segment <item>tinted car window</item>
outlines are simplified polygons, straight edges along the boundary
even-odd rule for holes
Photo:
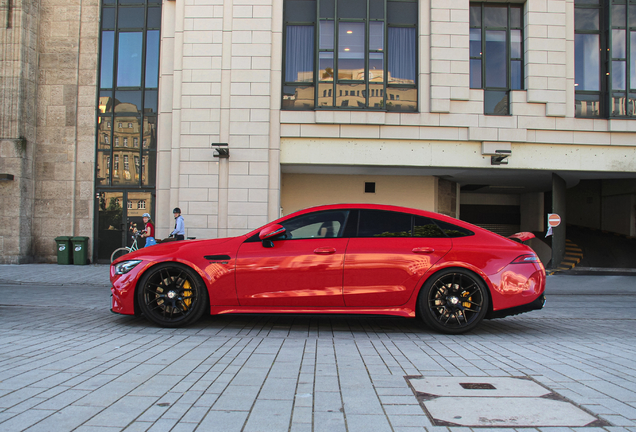
[[[286,238],[289,239],[329,238],[340,237],[342,227],[344,226],[348,212],[345,209],[340,211],[329,211],[307,214],[289,220],[282,223],[286,230]]]
[[[411,225],[412,217],[410,214],[387,211],[373,210],[361,210],[359,216],[358,237],[411,237]]]
[[[474,235],[473,231],[445,222],[440,221],[435,219],[435,222],[444,232],[448,237],[462,237]]]
[[[438,225],[429,218],[419,216],[415,216],[414,221],[413,236],[423,238],[433,238],[446,237],[446,235]]]

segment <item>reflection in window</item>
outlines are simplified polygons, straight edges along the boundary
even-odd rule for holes
[[[113,88],[113,73],[114,51],[114,39],[115,31],[103,31],[102,34],[101,59],[100,86],[102,88]]]
[[[634,100],[636,95],[629,90],[636,88],[636,56],[634,42],[636,42],[636,3],[613,0],[611,1],[610,20],[611,31],[609,34],[611,39],[608,43],[611,62],[609,62],[609,85],[610,97],[608,115],[612,117],[630,117],[636,115],[634,111]]]
[[[154,186],[156,158],[144,153],[144,149],[156,150],[156,129],[160,40],[161,0],[107,0],[102,3],[102,28],[100,48],[99,108],[98,129],[98,158],[95,163],[99,186]],[[114,127],[112,140],[116,144],[111,148],[109,141],[111,123]],[[105,169],[110,163],[110,157],[113,161],[114,170]],[[119,170],[119,158],[124,161],[124,170]],[[130,171],[130,162],[135,164],[134,170]]]
[[[130,32],[128,33],[119,33],[119,38],[117,84],[118,87],[141,87],[142,58],[142,46],[143,32]]]
[[[145,88],[158,88],[159,61],[160,37],[158,30],[147,31],[147,33],[145,75]]]
[[[423,238],[436,238],[447,237],[444,233],[431,219],[424,217],[418,216],[414,216],[414,223],[413,236]]]
[[[411,112],[417,111],[417,2],[413,0],[355,0],[335,2],[327,0],[315,1],[284,0],[285,20],[284,41],[284,81],[281,108],[291,110],[325,108],[393,110]],[[410,95],[401,103],[388,106],[386,98],[388,88],[395,88],[397,92],[405,89]]]
[[[635,116],[634,103],[635,95],[632,89],[636,89],[636,36],[636,2],[627,2],[623,0],[611,0],[607,2],[597,0],[575,1],[575,112],[577,117],[626,117]]]
[[[388,211],[372,210],[361,210],[358,228],[358,237],[411,237],[411,223],[412,215],[408,214]]]
[[[341,229],[344,225],[348,211],[343,210],[331,211],[313,213],[296,217],[282,223],[286,230],[285,238],[290,239],[332,238],[341,236]]]
[[[516,90],[523,89],[523,40],[522,5],[514,4],[480,3],[470,2],[470,33],[469,37],[470,67],[470,87],[484,89],[484,113],[491,115],[510,115],[509,103],[510,90]]]

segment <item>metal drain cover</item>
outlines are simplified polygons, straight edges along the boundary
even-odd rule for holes
[[[609,425],[595,417],[530,379],[522,378],[499,377],[408,377],[407,378],[420,403],[435,425],[442,426],[495,427],[576,427]]]

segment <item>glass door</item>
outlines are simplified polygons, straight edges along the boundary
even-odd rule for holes
[[[154,220],[153,213],[154,204],[152,191],[136,191],[101,191],[97,193],[97,236],[96,258],[97,262],[110,262],[110,256],[115,249],[124,246],[132,246],[134,229],[143,230],[144,226],[142,215],[148,212]],[[145,239],[139,239],[137,245],[140,249],[145,246]]]

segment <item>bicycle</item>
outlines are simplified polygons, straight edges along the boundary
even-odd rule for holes
[[[135,232],[132,236],[133,242],[130,247],[127,246],[118,248],[112,252],[111,257],[111,263],[120,257],[128,253],[138,250],[139,248],[137,244],[137,238],[141,236],[141,232]]]

